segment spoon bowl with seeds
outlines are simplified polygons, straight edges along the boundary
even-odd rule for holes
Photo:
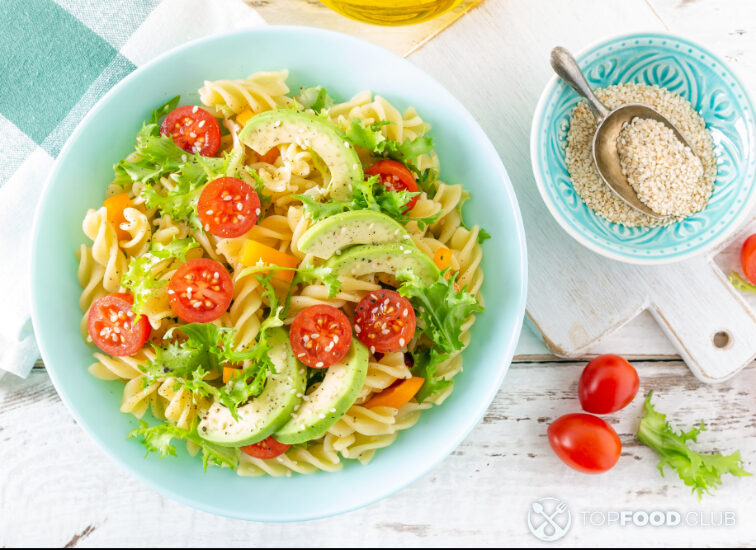
[[[679,142],[697,158],[693,149],[678,129],[665,117],[650,107],[637,103],[626,104],[611,110],[598,99],[591,88],[573,56],[564,47],[556,47],[551,51],[550,62],[555,72],[584,99],[597,121],[597,127],[592,142],[592,154],[598,173],[609,188],[623,201],[631,207],[654,219],[661,219],[666,216],[654,210],[639,198],[638,191],[630,183],[623,170],[617,144],[621,131],[634,120],[639,119],[656,121],[671,131]]]

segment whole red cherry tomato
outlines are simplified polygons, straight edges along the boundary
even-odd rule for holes
[[[756,233],[747,238],[743,244],[741,251],[741,263],[744,274],[750,283],[756,284]]]
[[[554,421],[548,428],[548,437],[550,445],[560,459],[572,468],[583,473],[594,474],[605,472],[613,468],[619,459],[622,448],[620,440],[614,429],[602,419],[592,415],[582,413],[565,415]]]
[[[583,409],[587,412],[595,414],[609,414],[621,410],[631,402],[639,390],[639,378],[636,370],[628,361],[617,355],[607,354],[598,357],[589,362],[582,372],[578,386],[578,395]]]

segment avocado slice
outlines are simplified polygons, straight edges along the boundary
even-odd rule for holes
[[[353,339],[350,349],[345,357],[339,362],[329,367],[325,377],[318,388],[309,395],[291,419],[273,435],[276,440],[285,444],[299,444],[316,438],[322,435],[342,417],[354,403],[364,385],[367,373],[369,354],[367,348],[357,340]]]
[[[360,244],[368,244],[372,245],[384,243],[409,241],[410,235],[403,226],[392,218],[384,214],[370,210],[356,210],[333,215],[316,223],[301,236],[298,242],[298,247],[302,252],[311,254],[322,259],[328,259],[339,250],[348,246]]]
[[[431,284],[438,278],[440,271],[431,259],[415,247],[413,242],[406,243],[390,243],[375,245],[364,245],[356,246],[339,255],[331,257],[326,264],[338,274],[356,277],[371,273],[386,273],[396,276],[401,269],[409,269],[426,284]]]
[[[327,192],[333,199],[346,200],[351,196],[352,185],[363,180],[364,176],[361,162],[353,147],[339,133],[337,127],[323,118],[313,114],[282,109],[263,112],[252,117],[239,135],[240,141],[261,155],[278,145],[288,143],[296,143],[315,152],[327,166],[330,172],[331,179]]]
[[[198,432],[202,438],[222,446],[240,447],[258,442],[268,437],[289,420],[295,407],[301,400],[301,396],[305,390],[307,377],[306,368],[297,361],[290,346],[288,336],[285,330],[279,328],[270,331],[271,350],[267,353],[273,362],[276,373],[269,373],[263,393],[237,409],[238,421],[233,418],[228,408],[216,402],[210,408],[198,426]]]

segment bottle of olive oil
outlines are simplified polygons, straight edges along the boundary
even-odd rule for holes
[[[460,4],[464,0],[320,0],[323,4],[346,16],[356,20],[372,24],[394,26],[415,24],[432,19]]]

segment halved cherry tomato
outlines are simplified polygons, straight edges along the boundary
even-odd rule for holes
[[[186,322],[210,322],[218,318],[228,309],[233,297],[233,283],[229,274],[221,264],[211,259],[199,258],[187,262],[177,269],[169,282],[170,306],[180,319]]]
[[[587,412],[595,414],[609,414],[621,410],[631,402],[639,390],[639,377],[634,367],[628,361],[617,355],[607,354],[598,357],[589,362],[582,372],[578,386],[578,395],[583,409]]]
[[[747,238],[743,244],[741,251],[741,264],[745,276],[752,284],[756,284],[756,233]]]
[[[371,176],[378,175],[383,185],[390,191],[399,191],[406,190],[412,192],[418,192],[418,187],[416,181],[412,173],[405,165],[400,162],[392,160],[381,160],[368,168],[364,173]],[[405,214],[413,209],[418,199],[417,194],[407,204]]]
[[[206,231],[223,238],[234,238],[243,235],[254,226],[261,212],[259,196],[251,186],[239,179],[231,177],[222,177],[209,182],[202,191],[197,206],[199,219]]]
[[[217,120],[205,110],[196,106],[187,105],[176,108],[168,114],[161,126],[161,134],[172,136],[174,143],[189,153],[198,153],[204,156],[214,156],[219,149],[221,137],[220,126]]]
[[[299,361],[313,368],[326,368],[342,359],[346,354],[351,344],[352,336],[351,326],[347,317],[342,311],[330,305],[321,304],[308,307],[300,312],[295,318],[290,328],[290,342],[293,350]]]
[[[594,474],[605,472],[615,466],[619,459],[622,447],[619,437],[613,428],[601,418],[588,414],[578,413],[563,416],[554,421],[548,428],[548,437],[550,445],[560,459],[572,468],[583,473]]]
[[[271,436],[264,440],[254,444],[242,447],[241,450],[248,455],[252,457],[267,460],[275,458],[286,452],[291,446],[279,442]]]
[[[416,319],[414,310],[408,299],[393,290],[383,289],[370,292],[360,301],[356,308],[354,317],[355,331],[358,339],[370,349],[371,353],[388,353],[400,350],[406,346],[414,335],[416,327]]]
[[[95,344],[104,352],[114,356],[128,356],[138,352],[149,338],[151,327],[144,315],[135,320],[135,315],[132,310],[133,302],[133,295],[125,293],[113,293],[100,298],[93,303],[88,314],[88,331]]]

